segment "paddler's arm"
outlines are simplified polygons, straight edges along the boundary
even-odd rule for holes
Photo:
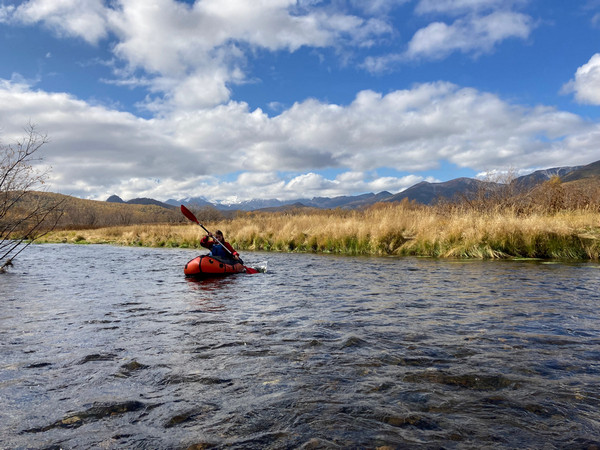
[[[203,236],[200,242],[200,245],[208,249],[211,249],[214,243],[214,241],[210,240],[210,236],[206,235],[208,236]]]
[[[231,253],[234,259],[240,259],[239,257],[239,253],[233,248],[229,242],[225,242],[224,244]]]

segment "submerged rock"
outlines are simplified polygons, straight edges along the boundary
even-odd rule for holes
[[[137,401],[125,401],[125,402],[106,404],[96,404],[87,410],[70,415],[47,426],[29,429],[22,431],[25,433],[34,433],[43,432],[57,428],[77,428],[88,422],[140,410],[146,407],[144,403]]]
[[[404,377],[404,381],[411,382],[428,382],[476,390],[495,390],[513,387],[514,388],[518,387],[518,383],[502,375],[466,374],[454,375],[443,372],[421,372],[419,373],[409,374]]]
[[[149,366],[142,364],[135,360],[133,360],[130,362],[122,365],[119,371],[113,376],[120,378],[126,378],[131,376],[134,372],[148,368]]]

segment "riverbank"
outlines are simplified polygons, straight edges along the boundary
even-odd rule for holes
[[[329,253],[352,255],[386,255],[461,258],[526,258],[596,260],[600,259],[600,213],[592,211],[580,210],[543,214],[520,215],[509,211],[489,212],[439,209],[402,205],[380,205],[364,211],[318,210],[277,213],[248,213],[229,220],[203,223],[210,230],[222,229],[228,241],[241,251],[248,250]],[[92,244],[97,243],[137,246],[199,248],[204,231],[193,223],[178,225],[135,225],[71,231],[67,230],[55,231],[45,236],[41,242]]]

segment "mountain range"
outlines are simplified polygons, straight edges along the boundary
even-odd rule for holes
[[[154,205],[159,206],[170,209],[176,209],[180,205],[175,205],[169,204],[156,200],[149,198],[137,198],[126,201],[122,200],[119,196],[115,195],[111,195],[106,201],[110,203],[136,204],[145,205]]]
[[[156,205],[171,209],[177,208],[182,204],[192,207],[201,208],[208,207],[223,211],[233,211],[276,210],[306,207],[312,208],[329,209],[341,208],[346,209],[355,209],[369,206],[378,202],[399,202],[405,199],[424,204],[430,204],[441,198],[450,199],[458,195],[468,195],[473,194],[482,188],[492,189],[501,183],[479,180],[471,178],[459,178],[438,183],[421,182],[399,193],[395,194],[385,191],[376,194],[370,193],[353,196],[325,197],[315,197],[311,199],[296,199],[288,201],[283,201],[275,199],[267,200],[252,200],[234,204],[211,203],[202,197],[190,197],[177,200],[173,199],[163,202],[147,198],[136,198],[126,202],[116,195],[109,197],[106,202],[150,205]],[[600,160],[584,166],[562,167],[539,170],[511,181],[520,189],[528,189],[558,175],[564,183],[572,183],[591,182],[600,183]]]

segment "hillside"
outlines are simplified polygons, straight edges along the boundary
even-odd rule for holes
[[[116,195],[112,195],[105,201],[111,203],[122,203],[142,205],[154,205],[169,209],[173,209],[173,210],[177,209],[180,205],[174,205],[149,198],[137,198],[129,200],[126,202]]]
[[[579,167],[561,178],[564,183],[567,183],[577,181],[586,180],[597,183],[600,179],[600,161],[597,161],[588,165]]]
[[[469,178],[459,178],[450,181],[437,183],[421,182],[401,192],[386,199],[385,202],[399,202],[405,199],[427,205],[432,204],[436,201],[442,198],[450,200],[464,196],[468,197],[474,195],[483,188],[490,189],[494,189],[497,185],[496,183],[486,182]]]
[[[393,195],[386,191],[384,191],[377,194],[370,193],[353,196],[340,196],[331,198],[323,197],[316,197],[311,200],[301,202],[307,206],[322,209],[333,209],[337,208],[348,209],[354,209],[372,205],[373,204],[387,199]]]
[[[61,203],[60,208],[62,215],[58,222],[57,228],[67,228],[71,229],[136,224],[177,223],[186,221],[177,209],[169,209],[152,204],[146,205],[122,203],[111,203],[102,201],[88,200],[61,194],[35,191],[29,193],[22,203],[45,202],[52,202]]]
[[[516,178],[512,183],[519,189],[522,190],[530,189],[536,185],[547,181],[553,177],[557,176],[564,180],[564,178],[574,171],[578,170],[582,166],[576,166],[572,167],[562,167],[539,170],[527,175]]]
[[[448,181],[435,183],[423,181],[395,195],[385,191],[376,194],[370,193],[353,196],[323,197],[304,198],[285,201],[274,199],[256,199],[230,205],[211,203],[201,197],[190,197],[179,200],[170,199],[166,203],[175,207],[181,204],[195,208],[214,208],[221,212],[250,211],[262,210],[267,211],[279,211],[302,207],[325,209],[356,209],[368,207],[379,202],[400,202],[405,199],[427,205],[433,204],[439,200],[452,200],[475,196],[483,191],[493,193],[507,186],[500,183],[469,178],[459,178]],[[575,182],[581,184],[583,180],[600,183],[600,160],[587,166],[561,167],[539,170],[517,178],[511,182],[510,187],[513,192],[525,192],[557,176],[561,178],[565,184]]]
[[[149,199],[135,199],[125,202],[115,195],[108,201],[87,200],[65,195],[45,192],[31,192],[24,202],[34,202],[41,201],[62,202],[61,208],[63,214],[58,223],[59,228],[79,229],[136,224],[171,223],[186,223],[185,219],[177,206]],[[255,206],[251,211],[270,212],[296,212],[313,209],[363,209],[379,202],[400,202],[405,199],[427,205],[433,204],[439,199],[468,198],[484,191],[488,194],[498,192],[504,185],[467,178],[460,178],[440,183],[421,182],[402,192],[394,195],[388,192],[329,198],[325,197],[318,197],[308,200],[285,202],[278,201],[273,204],[267,200],[246,203],[246,207]],[[597,204],[597,194],[600,190],[600,160],[586,166],[549,169],[535,172],[515,180],[515,184],[527,189],[515,189],[512,195],[520,195],[520,204],[547,203],[550,195],[562,195],[564,199],[561,204],[577,207],[581,205]],[[203,202],[201,206],[197,204],[191,208],[201,221],[210,221],[234,218],[242,212],[241,208],[221,210],[211,203]],[[556,183],[550,190],[543,188],[542,183],[557,175],[561,177],[562,190],[558,192]],[[525,202],[524,196],[530,199]]]

